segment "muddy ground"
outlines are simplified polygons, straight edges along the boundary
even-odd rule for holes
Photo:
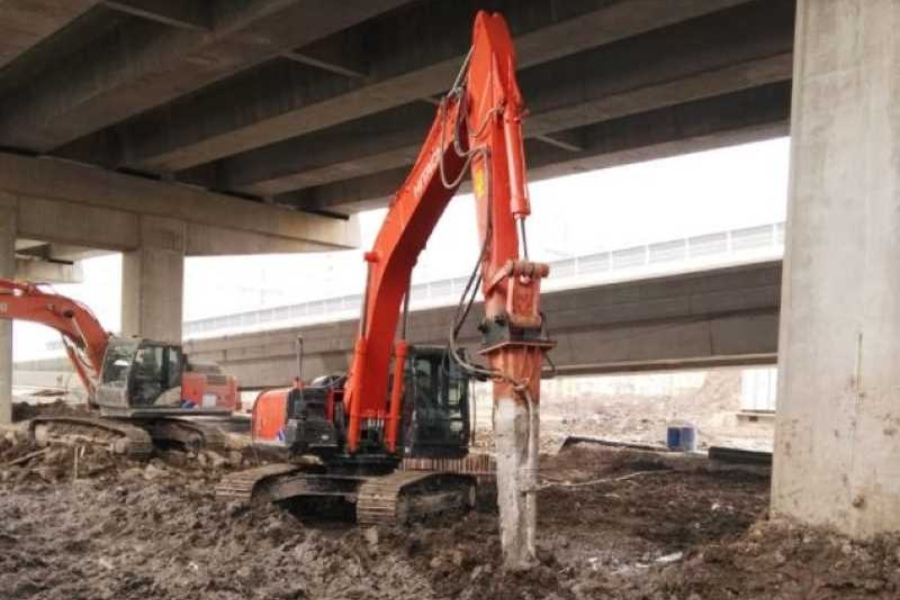
[[[41,454],[18,435],[0,437],[0,598],[15,600],[295,599],[520,598],[666,600],[880,598],[900,598],[900,539],[885,539],[864,546],[821,532],[766,521],[769,479],[765,473],[712,469],[707,462],[581,446],[543,460],[540,497],[539,566],[524,575],[502,572],[495,509],[488,484],[476,510],[462,519],[404,529],[360,529],[343,522],[308,522],[291,507],[224,505],[214,500],[213,485],[231,466],[169,450],[147,462],[131,462],[89,449],[81,453],[78,479],[74,479],[74,448],[59,448]]]

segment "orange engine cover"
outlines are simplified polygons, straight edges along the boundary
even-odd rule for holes
[[[273,443],[284,443],[284,429],[286,424],[287,410],[287,397],[293,388],[282,388],[263,391],[257,397],[252,408],[252,434],[254,442]]]
[[[182,399],[191,402],[198,408],[213,408],[232,411],[240,410],[240,399],[236,377],[231,376],[188,371],[182,374]]]

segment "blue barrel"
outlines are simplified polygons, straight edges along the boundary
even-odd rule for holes
[[[667,429],[667,445],[670,450],[684,452],[693,452],[696,448],[696,428],[692,425],[670,425]]]

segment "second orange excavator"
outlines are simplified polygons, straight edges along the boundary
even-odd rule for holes
[[[178,344],[167,344],[140,338],[118,337],[106,331],[92,311],[82,303],[31,283],[0,279],[0,319],[29,321],[53,328],[61,334],[67,354],[88,395],[88,404],[93,412],[80,416],[37,417],[30,422],[30,432],[39,443],[62,441],[108,445],[114,452],[136,456],[147,455],[152,451],[154,443],[175,444],[192,449],[224,447],[225,438],[219,429],[211,425],[181,417],[228,416],[240,406],[237,379],[222,373],[218,365],[191,364]]]

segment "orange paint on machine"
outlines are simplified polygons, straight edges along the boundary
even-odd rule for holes
[[[260,393],[254,402],[252,409],[252,434],[254,443],[273,444],[283,444],[287,413],[287,401],[292,388],[269,389]]]

